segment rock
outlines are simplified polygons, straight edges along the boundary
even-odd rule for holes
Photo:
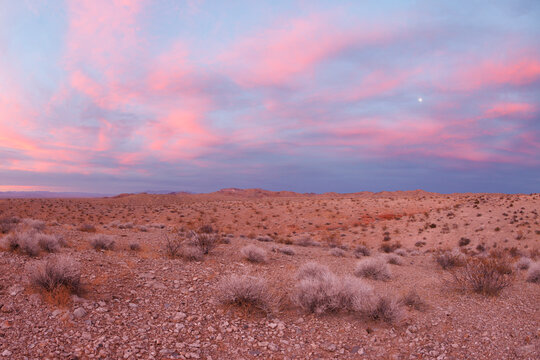
[[[76,309],[73,312],[74,317],[79,319],[83,317],[87,314],[85,309],[80,307]]]
[[[4,357],[8,357],[12,355],[12,352],[8,350],[4,350],[1,355]]]
[[[180,321],[184,320],[187,316],[185,313],[181,312],[178,312],[174,315],[173,320],[176,321]]]

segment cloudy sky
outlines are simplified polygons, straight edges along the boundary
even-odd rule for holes
[[[422,189],[440,192],[540,192],[540,1],[380,1],[298,1],[32,0],[0,0],[0,190],[82,191],[108,193],[162,190],[212,191],[225,187],[254,187],[305,192],[341,192]]]

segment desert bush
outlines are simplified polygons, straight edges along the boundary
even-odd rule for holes
[[[315,241],[309,237],[307,235],[296,240],[295,244],[299,246],[305,247],[312,246],[319,246],[319,243]]]
[[[527,273],[526,281],[529,282],[536,283],[540,283],[540,263],[536,262],[530,266],[530,267]]]
[[[205,224],[199,228],[199,233],[210,234],[216,232],[212,226],[208,224]]]
[[[370,256],[371,252],[370,252],[369,248],[363,245],[360,245],[355,248],[354,253],[355,257],[360,258],[364,256]]]
[[[60,248],[60,244],[58,239],[55,235],[51,235],[39,233],[35,235],[35,236],[37,243],[41,249],[42,249],[47,252],[52,253],[57,252]]]
[[[79,265],[71,258],[64,256],[55,256],[45,260],[40,261],[30,266],[28,274],[29,282],[33,285],[46,291],[50,292],[60,287],[64,287],[72,293],[79,293],[81,289],[81,277]]]
[[[129,249],[132,251],[140,251],[141,249],[141,247],[139,243],[133,242],[129,244]]]
[[[282,248],[278,248],[277,251],[286,255],[292,256],[296,254],[294,250],[292,248],[284,247]]]
[[[413,289],[408,292],[401,298],[401,302],[405,305],[420,311],[423,311],[427,306],[423,300],[420,297],[417,292]]]
[[[343,257],[347,254],[346,253],[343,249],[336,247],[331,249],[330,254],[337,257]]]
[[[79,227],[79,231],[93,233],[97,232],[96,231],[96,229],[94,225],[90,224],[83,224]]]
[[[232,304],[242,306],[250,306],[266,312],[272,312],[274,301],[264,279],[248,276],[231,275],[221,280],[218,289],[220,301],[225,304]]]
[[[522,270],[528,270],[532,262],[530,258],[525,257],[521,257],[516,263],[516,268]]]
[[[198,247],[203,253],[205,255],[207,254],[218,245],[219,238],[216,234],[206,233],[198,233],[191,231],[188,235],[188,244],[192,246]]]
[[[360,312],[367,312],[372,308],[373,294],[372,288],[369,285],[358,279],[348,278],[339,278],[328,270],[313,276],[306,277],[304,273],[299,273],[296,278],[301,279],[297,282],[292,296],[294,303],[301,307],[305,311],[318,314],[341,311]]]
[[[257,236],[256,239],[257,241],[264,242],[272,242],[275,240],[270,236],[260,235],[262,236]]]
[[[174,258],[179,256],[180,255],[180,251],[182,247],[182,240],[178,237],[165,234],[163,235],[164,241],[164,248],[165,252],[170,258]]]
[[[399,242],[395,242],[393,243],[382,243],[379,249],[381,249],[379,250],[386,253],[390,253],[397,249],[401,247],[401,243]]]
[[[394,255],[395,254],[399,256],[404,257],[407,255],[407,251],[405,249],[399,248],[401,249],[397,249],[394,251]]]
[[[436,262],[444,269],[449,269],[454,267],[463,266],[465,262],[465,258],[463,254],[458,251],[454,250],[452,251],[441,251],[436,254],[435,257]]]
[[[369,314],[370,317],[375,320],[380,320],[389,323],[394,323],[399,322],[404,319],[405,316],[402,304],[399,300],[389,295],[383,295],[379,296]]]
[[[90,245],[96,250],[112,250],[114,247],[115,243],[114,239],[110,236],[108,235],[101,234],[93,236],[90,240]]]
[[[505,269],[506,265],[500,263],[506,259],[486,258],[470,258],[466,261],[465,266],[453,271],[452,273],[454,285],[459,289],[464,290],[468,290],[485,295],[496,296],[505,288],[511,285],[512,281],[512,277],[502,272],[501,269]]]
[[[461,237],[458,243],[459,246],[462,247],[468,245],[470,243],[470,239],[463,237]]]
[[[14,229],[20,221],[20,219],[16,217],[4,217],[0,219],[0,234],[4,234],[8,233]]]
[[[327,266],[323,265],[313,262],[308,262],[300,267],[297,272],[296,276],[297,280],[300,280],[312,278],[321,278],[332,272]]]
[[[388,264],[397,265],[402,265],[402,261],[400,257],[394,254],[388,254],[386,257],[387,262]]]
[[[262,248],[258,247],[254,245],[247,245],[241,249],[241,253],[248,261],[256,263],[263,263],[267,261],[267,256],[266,251]]]
[[[26,218],[22,220],[23,224],[37,231],[42,231],[45,229],[46,225],[47,224],[43,221],[34,219]]]
[[[354,272],[355,275],[359,277],[364,277],[376,280],[389,280],[391,277],[390,269],[384,260],[377,258],[370,258],[368,259],[363,259],[359,261]]]
[[[186,260],[191,261],[199,261],[203,260],[204,256],[203,252],[202,251],[199,247],[190,246],[186,246],[182,248],[180,252],[182,257]]]
[[[40,251],[40,247],[38,243],[36,238],[37,232],[33,230],[28,231],[23,231],[25,232],[18,231],[14,233],[10,233],[5,239],[4,242],[9,251],[18,251],[29,256],[34,257],[39,255]]]

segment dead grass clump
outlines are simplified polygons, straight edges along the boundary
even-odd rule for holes
[[[270,236],[260,235],[262,236],[257,236],[256,239],[257,241],[264,242],[272,242],[275,240]]]
[[[354,272],[355,276],[368,278],[376,280],[381,280],[385,281],[390,279],[391,277],[390,269],[385,261],[379,258],[371,258],[365,259],[359,261]]]
[[[331,249],[330,254],[333,256],[339,257],[343,257],[347,254],[346,253],[343,249],[336,247]]]
[[[35,230],[38,231],[42,231],[45,229],[46,225],[47,224],[43,221],[34,219],[26,218],[22,220],[23,224],[24,224],[30,228]]]
[[[375,320],[380,320],[389,323],[396,323],[401,321],[404,319],[405,315],[402,304],[399,300],[389,295],[381,295],[376,301],[375,305],[369,314],[370,317]]]
[[[387,262],[388,264],[397,265],[402,265],[402,261],[400,257],[398,255],[392,254],[388,254],[386,257]]]
[[[533,261],[529,258],[525,257],[521,257],[515,264],[517,269],[521,270],[525,270],[529,269],[530,266],[532,262]]]
[[[319,246],[320,244],[309,237],[307,235],[296,240],[295,244],[299,246],[305,247],[314,246]]]
[[[197,247],[191,246],[187,246],[182,248],[180,252],[182,257],[186,260],[191,261],[199,261],[203,260],[204,256],[204,255],[201,249]]]
[[[286,247],[282,247],[284,248],[278,248],[277,251],[281,253],[286,255],[293,256],[296,254],[294,250],[292,248]]]
[[[323,266],[317,267],[312,263],[307,267],[303,266],[297,275],[298,280],[293,293],[293,301],[305,311],[318,314],[342,311],[359,312],[364,313],[371,309],[373,300],[373,290],[369,285],[358,279],[348,278],[339,278]]]
[[[421,299],[417,292],[413,289],[412,289],[403,296],[402,295],[401,301],[403,304],[407,306],[415,309],[419,311],[424,311],[427,306],[425,302]]]
[[[47,252],[52,253],[59,251],[60,247],[60,243],[58,239],[55,235],[51,235],[39,233],[35,235],[36,240],[40,248]]]
[[[16,217],[4,217],[0,219],[0,234],[6,234],[13,230],[17,225],[20,221],[20,219]]]
[[[264,279],[248,276],[231,275],[221,280],[218,288],[220,301],[225,304],[231,304],[241,306],[253,307],[268,313],[272,311],[274,304],[273,298],[268,290],[266,282]]]
[[[371,254],[369,248],[363,245],[360,245],[355,248],[354,253],[355,257],[360,258],[364,256],[370,256]]]
[[[8,250],[13,252],[18,251],[23,254],[33,257],[38,256],[41,250],[36,238],[37,232],[32,230],[30,231],[25,231],[23,232],[19,231],[12,233],[5,237],[4,243]]]
[[[216,232],[212,226],[208,224],[205,224],[199,228],[199,233],[210,234]]]
[[[129,244],[129,248],[131,251],[135,251],[137,252],[141,250],[141,247],[139,243],[133,242]]]
[[[468,245],[470,243],[470,239],[469,239],[465,237],[461,237],[458,243],[459,246],[462,247]]]
[[[165,252],[170,258],[174,258],[179,256],[182,245],[182,242],[180,238],[175,236],[172,236],[165,234],[163,235],[165,244],[164,243],[164,248]]]
[[[31,284],[48,292],[54,291],[61,287],[63,287],[71,293],[80,293],[81,287],[81,280],[80,267],[72,258],[64,256],[56,256],[46,260],[40,261],[30,266],[28,277]]]
[[[297,272],[296,276],[297,280],[301,280],[311,278],[316,278],[314,279],[322,278],[331,272],[327,266],[323,265],[313,262],[308,262],[300,267]]]
[[[401,243],[399,242],[389,243],[383,242],[380,247],[379,250],[385,253],[390,253],[397,249],[401,247]]]
[[[263,263],[267,262],[267,255],[266,251],[262,248],[258,247],[254,245],[247,245],[241,249],[241,254],[249,261],[255,263]]]
[[[404,257],[407,255],[407,251],[405,249],[401,248],[400,249],[396,249],[393,253],[399,256]]]
[[[96,250],[110,250],[114,249],[115,242],[113,238],[110,236],[102,234],[101,234],[93,236],[90,240],[90,245]]]
[[[218,245],[219,238],[216,234],[206,233],[198,233],[191,231],[188,235],[189,240],[188,241],[189,245],[197,247],[202,251],[204,255],[208,254],[212,250]]]
[[[435,255],[435,259],[438,264],[444,269],[448,269],[465,265],[465,258],[463,254],[458,251],[454,250],[452,251],[443,251],[439,252]]]
[[[532,264],[529,269],[527,273],[526,281],[528,282],[535,283],[540,283],[540,263],[536,262],[537,263]]]
[[[506,268],[506,265],[500,263],[506,261],[505,259],[491,258],[470,258],[466,261],[465,266],[452,272],[454,285],[461,290],[468,290],[485,295],[493,296],[497,295],[505,288],[511,285],[513,278],[508,274],[500,270]]]
[[[91,233],[95,233],[96,231],[96,229],[94,225],[85,223],[87,224],[82,224],[78,229],[79,231]]]

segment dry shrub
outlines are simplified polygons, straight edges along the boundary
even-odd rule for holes
[[[141,247],[139,243],[136,243],[134,242],[129,244],[129,249],[132,251],[140,251],[141,249]]]
[[[204,255],[201,249],[197,247],[191,246],[187,246],[183,248],[182,248],[180,252],[182,257],[186,260],[191,261],[199,261],[203,260],[204,256]]]
[[[39,233],[35,235],[36,240],[40,248],[47,252],[52,253],[59,251],[60,247],[60,243],[58,239],[55,235],[50,235]]]
[[[397,249],[401,247],[401,243],[399,242],[389,243],[383,242],[380,247],[379,250],[385,253],[390,253]]]
[[[90,224],[83,224],[79,227],[79,231],[91,233],[95,233],[96,231],[96,229],[94,225]]]
[[[371,252],[370,252],[369,248],[363,245],[360,245],[355,248],[354,253],[355,257],[360,258],[364,256],[370,256]]]
[[[296,254],[294,250],[292,248],[284,247],[282,248],[278,248],[277,251],[281,253],[286,255],[293,256]]]
[[[0,234],[4,234],[8,233],[14,229],[20,221],[20,219],[16,217],[4,217],[0,219]]]
[[[305,247],[312,246],[319,246],[320,244],[309,237],[307,235],[296,240],[295,244],[299,246]]]
[[[112,250],[114,247],[115,243],[114,239],[110,236],[102,234],[98,235],[94,235],[90,240],[90,245],[96,250]]]
[[[268,313],[271,312],[274,306],[274,300],[269,291],[265,280],[260,278],[248,276],[231,275],[221,280],[218,288],[220,301],[225,304],[232,304],[240,306],[244,306],[253,307]]]
[[[370,258],[368,259],[364,259],[359,261],[354,272],[355,276],[368,278],[376,280],[381,280],[385,281],[390,279],[391,275],[390,270],[387,264],[383,259],[377,258]]]
[[[540,283],[540,263],[536,262],[537,263],[532,264],[529,269],[527,273],[526,281],[528,282],[535,283]]]
[[[403,296],[402,295],[401,301],[403,304],[407,306],[415,309],[421,311],[425,310],[427,307],[426,303],[421,299],[417,292],[413,289],[412,289]]]
[[[216,232],[212,226],[208,224],[204,224],[206,225],[202,225],[199,229],[199,233],[210,234]]]
[[[438,264],[444,269],[450,269],[456,267],[465,265],[465,258],[463,254],[456,250],[452,251],[440,251],[435,255],[435,259]]]
[[[260,235],[262,236],[257,236],[256,240],[262,242],[272,242],[275,240],[270,236]]]
[[[454,285],[461,290],[468,290],[485,295],[493,296],[497,295],[505,288],[511,285],[513,278],[502,270],[506,269],[507,265],[505,259],[491,258],[469,258],[466,262],[464,267],[459,268],[452,272]]]
[[[163,234],[164,240],[164,249],[166,253],[170,258],[174,258],[179,256],[182,245],[182,241],[179,237],[167,235],[168,234]]]
[[[470,243],[470,239],[469,239],[465,237],[461,237],[458,243],[459,246],[462,247],[468,245]]]
[[[394,254],[398,255],[402,257],[403,257],[407,256],[407,251],[405,249],[399,248],[401,249],[396,249],[394,252]]]
[[[262,248],[258,247],[254,245],[247,245],[241,249],[241,253],[248,261],[256,263],[262,263],[267,262],[267,255],[266,251]]]
[[[523,257],[516,262],[516,268],[522,270],[528,270],[532,262],[531,258]]]
[[[34,219],[26,218],[22,220],[23,224],[24,224],[32,229],[36,230],[37,231],[42,231],[45,229],[46,225],[47,224],[43,221]]]
[[[32,230],[22,232],[18,231],[10,234],[6,237],[4,241],[9,251],[18,251],[29,256],[33,257],[38,256],[41,250],[36,238],[37,232]]]
[[[382,295],[376,300],[375,305],[369,313],[369,317],[375,320],[379,320],[390,323],[395,323],[399,322],[403,320],[405,316],[403,309],[402,304],[399,300],[389,295]]]
[[[61,287],[66,288],[71,293],[80,293],[81,289],[81,279],[80,266],[72,258],[65,256],[55,256],[31,265],[28,272],[28,278],[31,284],[48,292],[52,292]]]
[[[400,257],[396,255],[392,254],[388,254],[386,257],[387,262],[388,264],[397,265],[402,265],[402,261]]]
[[[218,245],[219,238],[216,234],[206,233],[198,233],[191,231],[188,235],[188,244],[192,246],[198,247],[203,253],[205,255],[207,254]]]
[[[350,278],[340,278],[333,274],[327,267],[313,263],[308,263],[300,268],[297,277],[298,281],[295,287],[292,298],[294,302],[304,310],[308,312],[320,314],[341,311],[358,312],[363,313],[367,312],[371,309],[373,302],[373,290],[369,285],[358,279]]]
[[[347,254],[346,253],[343,249],[336,247],[334,248],[332,248],[330,252],[331,254],[332,255],[338,257],[343,257]]]

